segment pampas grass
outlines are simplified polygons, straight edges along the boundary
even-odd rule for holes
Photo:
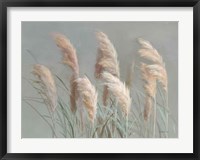
[[[142,58],[144,58],[154,63],[152,64],[143,64],[141,65],[141,69],[143,76],[143,78],[146,83],[144,86],[145,90],[147,94],[146,102],[144,110],[144,118],[146,122],[149,118],[151,114],[152,110],[152,102],[150,102],[150,96],[154,102],[154,126],[153,137],[155,136],[156,120],[156,108],[157,110],[156,103],[156,94],[157,86],[156,81],[160,82],[160,83],[166,94],[167,96],[168,89],[168,79],[166,70],[165,65],[162,58],[156,49],[152,46],[150,42],[140,38],[138,40],[139,44],[140,42],[141,48],[138,52]],[[167,119],[167,126],[168,126],[168,118]],[[167,97],[166,95],[166,99],[168,99],[168,95]],[[166,112],[167,115],[165,116],[168,117],[168,115]],[[168,130],[168,127],[165,129]],[[169,107],[167,106],[166,106],[167,108]]]
[[[117,103],[121,108],[121,109],[124,114],[126,118],[126,136],[127,138],[128,130],[128,117],[130,110],[131,103],[131,99],[129,90],[126,86],[125,83],[123,83],[116,77],[109,73],[105,71],[102,73],[102,77],[104,81],[104,86],[105,84],[108,88],[108,89],[115,98],[117,102]],[[115,115],[116,117],[116,113],[117,109],[115,109]]]
[[[57,45],[61,50],[62,54],[63,52],[63,57],[62,62],[70,67],[77,76],[79,73],[79,68],[78,61],[77,57],[76,50],[73,46],[68,38],[63,35],[58,33],[53,33],[55,34],[52,34]]]
[[[113,75],[114,76],[118,77],[120,76],[119,67],[119,63],[117,59],[117,53],[113,45],[106,34],[102,32],[97,32],[96,35],[97,38],[99,43],[97,59],[96,58],[95,73],[96,78],[101,79],[103,79],[104,78],[100,75],[105,71]],[[103,97],[103,103],[106,107],[107,103],[107,99],[109,94],[107,86],[104,86]]]
[[[77,85],[77,81],[76,83],[77,76],[76,75],[72,75],[70,81],[70,105],[71,103],[70,107],[72,112],[75,113],[76,109],[77,109],[76,104],[76,100],[78,100]]]
[[[106,71],[117,77],[119,77],[120,73],[119,72],[119,63],[117,59],[117,53],[113,45],[106,34],[102,32],[97,32],[96,35],[97,38],[99,43],[98,51],[98,55],[96,63],[96,71],[95,73],[96,77],[99,77],[103,71]],[[100,68],[102,69],[97,69]]]
[[[131,101],[129,89],[125,86],[125,84],[121,82],[118,78],[107,72],[103,72],[102,75],[103,78],[105,82],[104,83],[107,87],[108,85],[108,90],[110,91],[117,101],[117,102],[126,116],[128,115],[130,111]]]
[[[30,83],[40,96],[40,97],[29,98],[25,100],[48,125],[52,129],[52,137],[74,138],[129,138],[162,137],[161,133],[166,133],[166,137],[168,137],[168,112],[166,112],[166,119],[164,112],[166,107],[168,110],[168,77],[164,62],[158,51],[152,46],[150,42],[143,39],[137,39],[141,46],[138,52],[141,58],[147,61],[138,61],[141,65],[138,67],[136,59],[131,65],[127,73],[126,84],[120,78],[119,64],[116,51],[113,45],[106,34],[102,32],[95,33],[99,43],[98,49],[98,53],[95,66],[95,77],[100,80],[104,90],[96,90],[96,86],[92,84],[87,76],[80,77],[79,72],[79,66],[76,51],[68,38],[63,35],[57,33],[53,34],[55,41],[63,56],[62,59],[63,64],[70,68],[70,72],[72,72],[70,80],[68,83],[57,75],[56,76],[56,84],[50,70],[45,65],[36,64],[33,69],[33,73],[37,78],[36,83]],[[30,100],[34,103],[41,103],[47,105],[49,114],[39,112],[40,108],[35,107],[29,102]],[[142,81],[143,91],[136,84],[141,84],[138,74],[142,74]],[[103,104],[98,102],[98,94],[102,94]],[[166,129],[165,131],[163,127],[159,127],[165,123]],[[67,102],[66,96],[70,96],[69,103]],[[58,94],[56,86],[61,93]],[[133,79],[133,72],[134,74],[134,82]],[[159,112],[156,112],[157,107]],[[108,97],[110,101],[108,102]]]
[[[148,65],[147,65],[143,63],[141,65],[142,76],[144,81],[145,81],[144,88],[147,95],[144,109],[144,118],[146,122],[149,118],[151,114],[152,110],[152,99],[154,99],[156,94],[156,80],[154,76],[152,76],[147,68]]]
[[[55,84],[53,76],[51,73],[51,72],[46,66],[38,64],[35,64],[33,70],[33,74],[39,79],[38,83],[41,87],[43,90],[41,92],[45,98],[45,102],[48,104],[50,112],[54,112],[57,106],[57,93]]]
[[[159,54],[157,50],[152,46],[150,42],[145,40],[141,38],[139,38],[138,41],[141,46],[141,48],[138,52],[140,55],[142,57],[154,62],[154,63],[163,64],[163,62],[162,58]]]
[[[53,137],[56,137],[55,128],[55,124],[54,113],[56,109],[57,105],[57,92],[53,76],[50,70],[45,66],[40,64],[35,64],[33,68],[33,72],[32,72],[38,79],[38,81],[36,81],[40,86],[43,89],[39,91],[39,92],[41,96],[44,101],[45,104],[47,104],[47,107],[52,121],[53,127],[52,126]]]
[[[150,42],[140,38],[138,40],[139,44],[140,42],[141,48],[138,52],[140,55],[142,57],[153,62],[155,64],[149,65],[148,64],[147,68],[150,72],[150,74],[154,76],[162,85],[164,90],[167,92],[168,84],[168,79],[166,70],[165,65],[162,58],[156,49],[152,46]]]
[[[165,92],[167,92],[168,88],[168,79],[166,70],[163,66],[156,64],[152,64],[154,65],[149,65],[147,66],[147,70],[149,70],[149,72],[154,78],[160,82]]]
[[[86,108],[88,112],[89,118],[92,123],[94,123],[95,117],[96,117],[97,101],[97,97],[98,95],[96,91],[94,86],[91,83],[87,77],[86,76],[82,78],[79,78],[76,80],[77,84],[77,90],[81,100]]]
[[[71,68],[73,73],[72,74],[70,82],[70,93],[71,91],[70,97],[70,101],[71,105],[70,107],[73,113],[74,112],[75,112],[77,108],[76,107],[76,101],[78,97],[77,98],[76,89],[76,84],[75,80],[79,77],[79,68],[78,61],[77,57],[76,50],[71,43],[69,39],[68,39],[63,35],[56,33],[54,33],[53,36],[57,45],[61,50],[61,51],[63,54],[62,62],[67,65]]]

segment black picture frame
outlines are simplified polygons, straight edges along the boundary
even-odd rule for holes
[[[199,146],[200,142],[199,136],[200,132],[200,123],[199,94],[199,75],[200,61],[199,57],[200,51],[200,4],[199,0],[56,0],[17,0],[1,0],[0,5],[0,71],[0,75],[1,79],[0,88],[1,95],[0,96],[0,158],[3,159],[69,159],[150,159],[186,159],[190,160],[195,159],[195,160],[199,159],[200,150]],[[62,6],[71,7],[193,7],[193,45],[194,49],[193,56],[193,96],[193,129],[193,153],[142,153],[114,154],[110,153],[94,154],[84,153],[70,154],[54,154],[38,153],[34,154],[30,153],[18,153],[20,154],[12,153],[7,153],[7,88],[8,90],[7,81],[7,40],[7,8],[10,7],[64,7]]]

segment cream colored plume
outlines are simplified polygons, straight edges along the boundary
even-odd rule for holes
[[[77,76],[73,75],[72,76],[70,80],[70,107],[72,112],[74,113],[76,110],[77,109],[76,104],[76,100],[78,100],[77,85],[76,79],[79,78]]]
[[[76,80],[77,84],[77,88],[79,96],[81,100],[86,108],[88,112],[89,118],[91,121],[93,123],[96,116],[97,102],[97,97],[98,95],[95,88],[91,83],[87,77],[86,76],[82,78],[79,78]]]
[[[163,62],[162,57],[161,57],[156,49],[152,46],[150,42],[145,40],[141,38],[139,38],[138,41],[140,43],[141,47],[142,48],[138,50],[140,51],[138,51],[141,57],[145,58],[154,62],[155,63],[161,64],[162,66]]]
[[[165,91],[167,92],[168,84],[168,77],[166,71],[166,70],[163,66],[155,64],[151,65],[149,65],[147,66],[147,70],[149,70],[149,73],[161,83]]]
[[[104,80],[103,79],[101,76],[101,75],[105,70],[114,76],[118,77],[120,76],[119,67],[119,63],[117,59],[117,53],[113,45],[106,34],[102,32],[97,32],[96,35],[97,38],[99,43],[97,59],[96,58],[95,70],[95,74],[96,78],[100,79]],[[103,95],[103,103],[105,107],[107,104],[107,100],[109,96],[108,86],[104,86]]]
[[[72,70],[72,76],[70,80],[70,103],[71,111],[74,112],[76,111],[76,101],[78,98],[76,91],[76,84],[75,80],[79,77],[79,66],[77,57],[76,50],[71,43],[69,39],[68,39],[63,35],[56,33],[54,33],[53,36],[57,45],[61,50],[63,54],[63,63],[69,66]]]
[[[78,75],[79,73],[79,68],[78,61],[77,57],[76,50],[71,43],[69,39],[63,35],[56,33],[53,34],[56,44],[57,44],[57,45],[61,50],[63,54],[63,63],[68,65],[73,71],[74,73]]]
[[[157,80],[162,84],[163,88],[167,93],[168,89],[168,78],[164,62],[163,62],[162,58],[159,54],[157,50],[150,44],[150,42],[140,38],[139,37],[138,41],[142,47],[143,48],[138,51],[141,57],[145,58],[155,63],[152,65],[148,65],[146,66],[149,71],[149,73],[155,77],[156,79]]]
[[[42,92],[46,99],[46,103],[48,103],[49,107],[49,108],[52,112],[55,111],[57,104],[57,93],[55,84],[53,76],[50,71],[46,66],[38,64],[36,64],[35,66],[34,64],[33,70],[33,74],[38,77],[39,81],[38,82],[42,88],[43,90]]]
[[[117,77],[119,77],[119,64],[117,58],[117,54],[115,49],[113,45],[106,34],[102,32],[98,32],[97,31],[96,36],[99,42],[98,54],[95,67],[95,74],[97,78],[100,78],[101,73],[104,71],[106,71]]]
[[[140,56],[148,60],[153,62],[153,64],[146,64],[142,63],[141,66],[142,75],[144,82],[145,80],[144,88],[147,94],[145,106],[144,111],[144,119],[147,120],[151,114],[152,110],[152,101],[155,99],[156,95],[157,87],[157,83],[156,81],[160,82],[163,88],[167,93],[168,91],[168,78],[166,70],[165,65],[162,58],[156,49],[152,46],[150,42],[140,38],[138,40],[139,44],[140,42],[141,48],[138,52],[139,52]]]
[[[149,71],[147,67],[148,67],[148,65],[143,63],[142,62],[141,67],[142,77],[145,82],[144,87],[146,94],[147,94],[146,99],[145,105],[144,108],[144,119],[146,122],[149,118],[152,112],[152,104],[153,104],[152,102],[156,95],[157,88],[156,83],[156,79]]]
[[[113,96],[114,96],[122,110],[125,114],[127,116],[130,111],[131,101],[130,94],[129,90],[124,83],[121,82],[118,78],[107,72],[103,72],[102,75],[103,79],[105,80],[104,84],[108,87],[108,89]]]
[[[141,67],[142,77],[145,82],[144,87],[144,88],[146,92],[149,97],[153,98],[155,97],[157,88],[155,87],[157,87],[156,82],[156,80],[155,76],[152,75],[148,68],[148,65],[143,63],[142,62]]]

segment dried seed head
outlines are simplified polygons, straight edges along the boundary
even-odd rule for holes
[[[70,80],[70,105],[71,103],[70,107],[72,112],[75,113],[76,109],[77,109],[76,105],[76,101],[78,100],[77,88],[77,84],[76,79],[79,78],[75,75],[72,75],[71,79]]]
[[[150,42],[141,38],[138,38],[138,41],[142,47],[143,48],[150,49],[154,49]]]
[[[43,90],[42,92],[45,98],[46,98],[45,101],[48,105],[49,108],[52,112],[55,111],[57,104],[57,93],[55,84],[53,76],[50,71],[46,66],[38,64],[36,64],[35,66],[34,64],[33,70],[33,74],[38,77],[39,81],[38,81],[40,86],[41,86]]]
[[[75,73],[78,75],[79,73],[79,68],[77,56],[75,48],[74,48],[69,39],[68,39],[63,35],[56,33],[54,34],[53,35],[53,36],[57,45],[61,50],[63,54],[63,63],[68,65],[73,71]]]
[[[117,59],[117,53],[113,45],[106,34],[102,32],[97,32],[96,35],[97,38],[99,43],[97,59],[96,58],[95,71],[95,77],[104,81],[104,80],[101,75],[104,71],[105,71],[113,75],[114,76],[118,77],[120,76],[119,67],[119,63]],[[109,94],[108,90],[106,86],[104,86],[103,97],[103,103],[106,107],[107,101]]]
[[[163,88],[167,93],[168,83],[168,79],[167,74],[165,68],[162,68],[164,67],[156,64],[153,65],[149,65],[148,64],[147,69],[151,75],[159,81],[163,87]]]
[[[156,79],[149,71],[147,67],[149,66],[147,65],[143,63],[142,62],[141,67],[142,77],[145,82],[144,86],[145,92],[146,90],[147,95],[153,98],[155,97],[157,88],[155,87],[157,87],[156,84]]]
[[[150,42],[140,38],[139,37],[138,41],[141,45],[142,49],[139,50],[139,52],[140,56],[152,61],[153,62],[156,64],[146,66],[146,68],[150,74],[160,82],[163,88],[167,93],[168,91],[168,78],[164,62],[163,62],[162,58],[156,49],[152,46]],[[149,74],[148,77],[150,77]]]
[[[115,98],[117,101],[122,110],[125,114],[126,116],[128,115],[130,111],[131,101],[129,89],[125,86],[125,84],[121,82],[118,78],[107,72],[103,72],[102,75],[103,79],[105,80],[104,85],[105,85],[109,88],[108,89]]]
[[[95,76],[98,78],[100,78],[101,73],[104,71],[106,71],[112,74],[117,77],[119,77],[119,64],[117,58],[117,54],[115,49],[113,45],[106,34],[102,32],[98,32],[97,31],[96,36],[99,42],[98,54],[95,67]]]
[[[149,71],[147,67],[148,67],[148,65],[143,63],[141,65],[141,69],[143,80],[145,81],[144,88],[147,95],[145,104],[144,109],[144,119],[146,122],[149,118],[151,114],[152,110],[152,99],[154,99],[156,95],[157,87],[156,83],[156,79]]]
[[[155,63],[151,65],[143,64],[141,64],[141,68],[143,80],[145,81],[144,88],[147,94],[146,102],[144,110],[144,119],[147,120],[151,114],[152,110],[152,100],[155,98],[157,89],[157,85],[156,81],[158,80],[161,84],[163,88],[167,93],[168,91],[168,79],[166,70],[165,65],[162,59],[162,58],[156,49],[152,46],[150,42],[140,38],[138,41],[140,43],[141,47],[142,48],[138,51],[141,57],[146,58],[146,59],[151,61]]]
[[[138,52],[139,53],[141,57],[146,58],[146,59],[159,64],[162,65],[163,63],[162,57],[159,54],[156,49],[152,46],[150,42],[140,38],[138,40],[139,44],[140,42],[141,48]]]
[[[91,121],[93,123],[96,116],[97,102],[97,97],[98,95],[96,91],[94,86],[91,83],[87,77],[86,76],[82,78],[79,78],[76,80],[77,84],[77,90],[80,97],[82,101],[88,112],[89,118]]]

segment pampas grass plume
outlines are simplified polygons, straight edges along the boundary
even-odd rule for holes
[[[79,96],[80,99],[81,97],[81,100],[86,108],[88,112],[89,118],[93,124],[94,122],[94,120],[96,116],[97,104],[97,97],[98,95],[95,88],[91,83],[89,79],[86,76],[82,78],[78,78],[76,81],[77,85],[77,89]]]
[[[155,63],[161,64],[162,66],[163,62],[162,57],[161,57],[156,49],[152,46],[150,42],[145,40],[141,38],[139,38],[138,41],[141,46],[141,50],[140,48],[138,52],[139,53],[141,57],[145,58],[154,62]]]
[[[103,72],[102,75],[103,79],[105,80],[104,84],[108,87],[108,89],[115,98],[117,101],[122,110],[126,116],[129,114],[130,110],[131,103],[131,99],[129,90],[124,83],[121,82],[118,78],[107,72]]]
[[[97,38],[99,43],[98,54],[95,67],[95,74],[97,78],[99,78],[102,72],[105,71],[109,72],[113,75],[117,77],[119,77],[119,64],[117,58],[117,54],[115,49],[113,45],[106,34],[102,32],[97,32],[96,35]]]
[[[117,59],[117,53],[113,45],[106,34],[102,32],[97,32],[96,35],[97,38],[99,43],[98,53],[95,66],[95,76],[96,78],[104,80],[101,74],[105,71],[113,75],[114,76],[118,77],[120,76],[119,67],[119,63]],[[109,96],[108,86],[104,86],[103,95],[103,103],[105,107],[107,104],[107,100]]]
[[[39,81],[39,85],[40,84],[43,90],[43,93],[46,98],[46,101],[49,105],[50,110],[53,112],[55,111],[57,104],[57,93],[55,84],[53,76],[51,72],[46,66],[38,64],[36,64],[35,66],[34,64],[33,70],[33,74],[38,77]]]
[[[70,107],[72,112],[75,112],[76,110],[76,101],[78,97],[77,98],[76,88],[76,84],[75,80],[79,77],[79,66],[77,57],[76,50],[73,46],[68,38],[63,35],[56,33],[54,33],[53,36],[57,45],[61,50],[63,54],[63,63],[67,65],[71,68],[73,72],[70,82]]]
[[[145,104],[144,109],[144,119],[146,122],[149,118],[152,112],[152,100],[155,98],[157,89],[156,86],[157,88],[156,82],[156,78],[151,74],[147,68],[148,65],[143,63],[142,63],[140,68],[141,68],[142,73],[142,77],[145,82],[144,87],[145,91],[147,95]]]
[[[166,70],[163,66],[156,64],[152,65],[148,65],[147,68],[148,69],[150,74],[156,78],[161,84],[164,90],[167,92],[168,88],[168,77],[166,71]]]
[[[168,92],[168,78],[166,70],[165,65],[162,58],[156,49],[152,46],[150,42],[145,40],[141,38],[138,39],[139,44],[140,42],[141,48],[138,52],[142,58],[144,58],[153,62],[155,64],[146,64],[142,63],[141,65],[141,69],[144,82],[145,80],[144,88],[147,94],[146,102],[144,110],[144,118],[146,121],[149,117],[151,113],[152,107],[152,100],[155,99],[157,87],[157,85],[156,81],[160,82],[163,88],[166,93]]]
[[[143,63],[142,63],[140,68],[141,68],[142,73],[142,77],[145,82],[144,86],[145,92],[146,90],[147,95],[153,98],[155,97],[156,93],[156,80],[155,76],[152,75],[148,69],[148,65]]]
[[[75,73],[78,75],[79,73],[79,68],[78,61],[77,57],[76,50],[73,46],[68,38],[63,35],[58,33],[53,33],[55,34],[52,34],[58,47],[60,48],[63,54],[63,63],[68,65],[73,71]]]

